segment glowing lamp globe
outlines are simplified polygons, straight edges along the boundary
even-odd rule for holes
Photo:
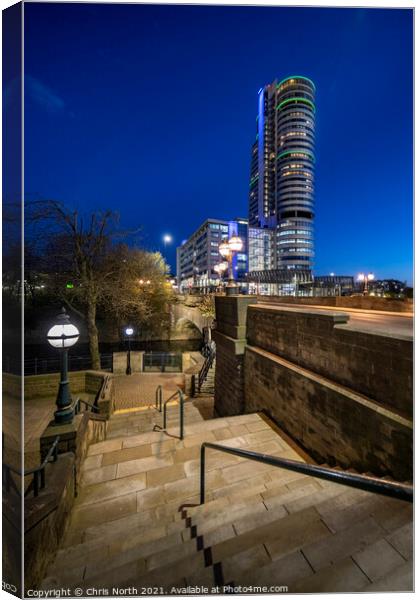
[[[70,318],[63,307],[61,313],[58,315],[56,324],[51,327],[47,335],[47,340],[51,346],[60,349],[68,348],[76,344],[79,338],[79,331],[76,326],[70,323]]]
[[[238,252],[242,251],[243,243],[240,237],[235,236],[231,238],[230,239],[228,243],[229,247],[232,252]]]
[[[365,276],[364,277],[364,273],[363,275],[362,273],[358,275],[358,279],[359,281],[363,281]]]
[[[231,251],[231,249],[229,243],[225,242],[222,242],[219,246],[219,250],[220,254],[224,257],[228,257]]]
[[[368,276],[368,280],[372,280],[374,279],[374,275],[373,273],[369,273]]]
[[[132,327],[127,327],[125,330],[126,335],[129,336],[133,335],[134,331]]]

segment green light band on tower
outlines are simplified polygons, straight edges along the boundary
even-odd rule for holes
[[[293,102],[298,102],[305,103],[311,107],[314,112],[315,112],[315,106],[313,102],[305,98],[300,97],[296,97],[294,98],[290,98],[283,101],[276,106],[276,110],[278,110],[284,106],[284,105],[289,104]]]
[[[277,89],[285,82],[291,79],[300,79],[305,80],[310,82],[314,89],[315,91],[316,89],[316,87],[313,81],[307,77],[299,75],[293,75],[295,76],[291,76],[287,77],[279,82],[276,86]]]
[[[297,150],[285,151],[277,155],[277,159],[280,159],[288,155],[295,154],[302,154],[308,157],[313,161],[315,162],[315,158],[313,154],[309,151],[299,150],[301,149],[295,149]]]

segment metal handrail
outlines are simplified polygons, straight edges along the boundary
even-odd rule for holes
[[[201,446],[200,461],[200,504],[204,504],[205,500],[205,449],[208,448],[220,451],[237,456],[304,474],[331,481],[335,483],[340,484],[391,497],[410,502],[413,502],[413,486],[369,476],[350,473],[316,465],[304,463],[290,459],[286,459],[252,451],[229,447],[208,442],[204,442]]]
[[[57,436],[50,447],[48,452],[44,460],[40,466],[23,471],[23,476],[33,475],[33,479],[26,492],[27,494],[32,487],[34,492],[34,497],[37,497],[39,493],[39,489],[45,488],[45,468],[49,462],[56,462],[58,457],[58,451],[57,447],[61,436]],[[19,495],[20,493],[10,474],[12,472],[22,477],[22,471],[10,465],[3,463],[3,468],[6,492],[10,490],[11,482]]]
[[[209,353],[207,354],[206,359],[203,365],[200,370],[198,378],[198,390],[200,391],[203,384],[207,376],[208,372],[212,366],[215,358],[215,353],[214,351],[210,349]]]
[[[74,414],[76,415],[80,413],[81,409],[80,405],[83,404],[85,405],[86,409],[91,410],[89,411],[98,413],[99,412],[99,408],[93,404],[90,403],[80,398],[78,398],[74,406]]]
[[[162,408],[163,390],[162,385],[158,385],[156,389],[155,396],[155,408],[160,412],[162,412]]]
[[[179,438],[181,441],[184,437],[184,395],[182,391],[178,388],[163,404],[163,426],[155,425],[153,429],[160,429],[166,432],[167,426],[167,403],[171,400],[177,395],[179,396],[180,426],[180,433]],[[159,391],[157,390],[163,386],[158,386],[156,392],[156,396]],[[162,388],[160,391],[160,395],[162,394]],[[160,403],[163,398],[160,397]],[[159,412],[161,412],[161,403]],[[155,405],[156,407],[156,400]]]

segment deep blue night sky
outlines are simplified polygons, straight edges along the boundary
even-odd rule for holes
[[[167,257],[175,268],[175,247],[208,217],[227,218],[247,215],[250,148],[255,136],[258,88],[278,77],[299,74],[311,77],[317,85],[316,244],[315,273],[355,274],[372,269],[377,277],[395,277],[412,282],[412,151],[412,14],[411,10],[148,6],[144,5],[25,4],[25,71],[26,75],[25,136],[26,196],[55,198],[83,211],[111,208],[120,211],[123,226],[142,225],[144,246],[159,250],[163,233],[170,232],[175,238]]]

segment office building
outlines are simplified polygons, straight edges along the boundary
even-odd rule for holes
[[[219,252],[219,245],[233,236],[239,236],[243,242],[243,247],[241,252],[236,253],[233,257],[232,269],[235,280],[239,282],[245,282],[248,269],[248,220],[239,218],[231,221],[216,219],[208,219],[186,240],[177,249],[177,272],[178,288],[181,293],[189,292],[206,293],[213,291],[221,285],[222,281],[219,273],[214,269],[215,265],[224,261]],[[226,271],[225,278],[229,275]]]
[[[259,91],[256,139],[252,148],[249,197],[249,282],[258,279],[258,271],[274,271],[264,276],[274,284],[288,281],[309,279],[314,263],[314,222],[315,106],[314,102],[315,84],[305,76],[292,76],[278,82],[277,80],[267,85]]]

